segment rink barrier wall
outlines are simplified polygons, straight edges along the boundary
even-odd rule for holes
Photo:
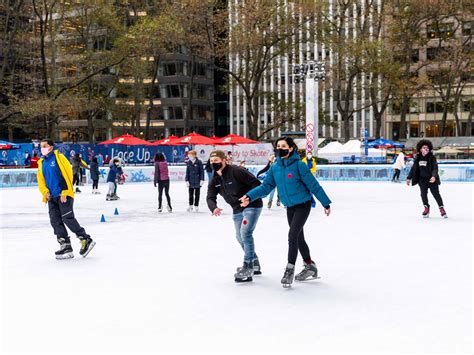
[[[392,165],[319,165],[316,174],[317,179],[324,181],[386,181],[391,180],[394,172]],[[37,186],[37,169],[0,169],[0,188],[31,186]],[[474,164],[459,165],[439,164],[439,173],[442,182],[446,181],[459,182],[474,182]],[[153,182],[154,170],[154,166],[128,166],[123,168],[126,178],[126,183]],[[169,166],[169,171],[170,181],[184,181],[186,166]],[[100,167],[100,183],[106,183],[108,167]],[[263,169],[263,165],[247,166],[247,168],[254,176],[259,170]],[[409,166],[401,172],[400,180],[405,180],[409,171]],[[86,183],[92,183],[88,169],[86,172]]]

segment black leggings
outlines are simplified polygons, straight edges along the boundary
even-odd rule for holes
[[[75,186],[79,185],[80,181],[80,176],[81,176],[79,172],[75,174],[73,174],[73,185],[77,185]]]
[[[167,180],[159,181],[158,184],[159,195],[158,196],[159,207],[161,210],[162,206],[162,201],[163,191],[164,189],[165,193],[167,201],[169,207],[171,207],[171,201],[169,193],[170,182],[169,179]]]
[[[401,169],[395,169],[395,172],[393,176],[392,181],[399,180],[401,171],[399,170]]]
[[[199,206],[200,194],[200,188],[191,188],[190,186],[189,191],[189,204],[190,206],[194,205],[195,206]]]
[[[92,188],[94,189],[98,189],[98,181],[100,180],[96,179],[98,180],[93,180],[93,183]]]
[[[431,183],[428,181],[420,180],[419,183],[422,201],[424,205],[429,207],[428,194],[428,190],[430,190],[438,205],[440,207],[444,206],[443,203],[439,190],[439,186],[437,182],[433,183]]]
[[[310,213],[311,209],[311,201],[290,207],[287,208],[287,215],[288,223],[290,227],[288,235],[288,242],[289,246],[288,255],[288,263],[295,265],[299,249],[299,251],[304,261],[311,261],[309,248],[304,238],[304,233],[303,228]]]

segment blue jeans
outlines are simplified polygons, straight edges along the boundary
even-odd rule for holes
[[[255,249],[253,235],[257,222],[263,208],[246,208],[241,212],[233,215],[233,219],[235,227],[236,234],[236,238],[239,243],[244,251],[244,262],[248,263],[252,262],[258,258],[255,252]]]
[[[214,174],[214,172],[208,172],[206,171],[208,178],[209,183],[212,179]]]
[[[274,188],[270,193],[268,199],[268,201],[273,201],[274,193],[275,195],[276,188]]]

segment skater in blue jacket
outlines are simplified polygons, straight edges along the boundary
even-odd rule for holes
[[[281,282],[284,287],[290,287],[293,281],[298,249],[304,261],[304,269],[295,277],[298,282],[317,277],[318,271],[314,262],[311,258],[309,248],[304,237],[303,227],[311,211],[311,200],[313,195],[318,199],[324,208],[325,213],[328,217],[331,211],[330,207],[331,201],[311,172],[307,165],[300,160],[296,145],[291,137],[281,137],[276,142],[277,161],[268,171],[262,185],[253,189],[241,198],[242,206],[246,206],[252,201],[267,196],[276,186],[278,190],[281,202],[287,207],[287,220],[290,227],[288,237],[289,246],[288,255],[288,262]]]

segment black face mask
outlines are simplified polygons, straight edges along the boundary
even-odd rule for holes
[[[212,163],[211,165],[213,170],[216,171],[220,170],[222,168],[223,164],[221,163]]]
[[[286,157],[289,153],[289,149],[276,149],[276,152],[278,156],[282,158],[282,157]]]

